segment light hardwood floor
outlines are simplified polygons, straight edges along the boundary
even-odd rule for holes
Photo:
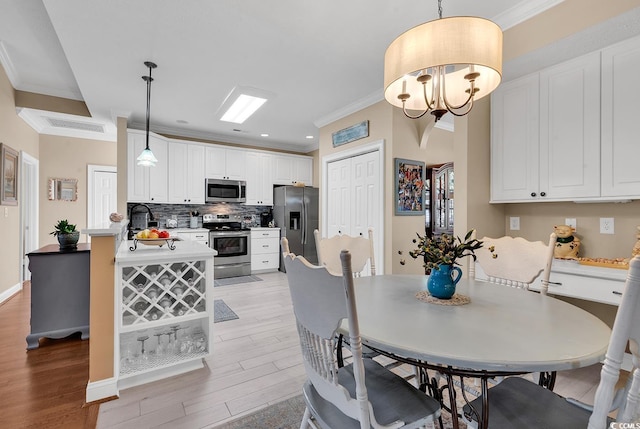
[[[281,273],[260,274],[263,281],[214,288],[215,298],[224,300],[240,319],[214,324],[214,355],[207,359],[205,368],[182,375],[121,391],[119,399],[101,404],[97,425],[98,429],[115,428],[160,428],[183,429],[211,428],[271,404],[299,394],[305,378],[289,293],[285,275]],[[559,373],[555,391],[559,394],[592,403],[599,376],[600,365]]]

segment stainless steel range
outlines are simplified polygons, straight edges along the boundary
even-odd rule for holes
[[[217,251],[218,255],[214,259],[214,278],[222,278],[242,276],[246,276],[251,274],[250,230],[242,227],[242,219],[240,215],[227,215],[205,214],[203,217],[203,227],[209,229],[209,246]]]

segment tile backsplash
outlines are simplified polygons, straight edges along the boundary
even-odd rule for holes
[[[271,206],[251,206],[242,204],[228,203],[214,203],[201,205],[185,204],[146,204],[150,209],[153,215],[154,219],[158,221],[160,228],[166,228],[166,219],[172,219],[172,216],[176,216],[178,223],[177,228],[189,228],[190,224],[191,212],[198,211],[198,227],[202,227],[202,214],[230,214],[243,216],[245,227],[255,227],[260,226],[260,214],[266,211],[271,210]],[[131,207],[137,203],[127,203],[127,216],[128,218]],[[136,208],[136,212],[142,209]]]

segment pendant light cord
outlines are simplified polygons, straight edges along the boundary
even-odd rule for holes
[[[146,121],[146,145],[145,150],[149,150],[149,141],[150,119],[150,108],[151,86],[151,82],[153,81],[152,74],[152,69],[158,67],[155,63],[148,61],[144,63],[149,69],[149,76],[144,76],[141,78],[147,82],[147,98]]]

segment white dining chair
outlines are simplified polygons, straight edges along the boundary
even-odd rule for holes
[[[538,241],[533,242],[520,237],[515,237],[506,236],[498,238],[484,237],[479,241],[483,241],[483,247],[475,251],[476,261],[486,276],[483,280],[493,283],[511,286],[528,290],[535,279],[540,276],[542,294],[547,294],[554,249],[557,237],[555,233],[551,233],[548,244]],[[476,278],[476,264],[470,258],[469,277]]]
[[[340,274],[341,270],[340,251],[348,249],[352,256],[352,265],[354,276],[358,277],[364,275],[376,275],[376,271],[374,251],[373,228],[368,228],[367,239],[363,236],[352,236],[344,234],[340,234],[329,238],[322,238],[318,229],[314,230],[315,240],[319,264],[326,267],[328,271],[334,274]]]
[[[348,250],[351,255],[352,265],[352,271],[355,277],[368,276],[366,275],[376,276],[376,269],[374,251],[374,230],[370,226],[367,231],[368,238],[361,236],[352,236],[345,234],[339,234],[329,238],[322,238],[320,232],[316,229],[314,233],[319,265],[326,267],[329,272],[335,275],[340,275],[342,271],[340,256],[342,250]],[[344,343],[349,346],[348,340],[345,341],[342,335],[340,334],[337,345],[339,366],[344,364],[342,348]],[[376,352],[363,345],[363,355],[368,358],[374,358],[380,355]],[[396,361],[390,361],[385,366],[390,369],[401,365],[401,363]],[[414,368],[413,375],[408,376],[407,379],[415,377],[418,381],[418,371]]]
[[[640,423],[640,373],[638,369],[640,361],[640,256],[636,256],[631,262],[621,303],[616,314],[611,337],[601,373],[600,381],[595,394],[594,405],[589,409],[585,409],[547,389],[519,377],[510,377],[489,390],[489,427],[502,429],[515,428],[542,428],[557,429],[576,428],[601,429],[608,428],[608,414],[619,405],[613,400],[616,395],[615,387],[620,375],[620,370],[627,346],[632,354],[633,373],[622,392],[616,421],[627,423]],[[476,428],[478,419],[468,406],[464,406],[465,417],[473,422],[470,426]],[[482,400],[481,396],[470,403],[478,411]]]
[[[316,421],[323,428],[329,429],[358,428],[418,428],[428,424],[433,425],[440,416],[440,405],[435,399],[421,392],[403,379],[374,361],[362,358],[362,343],[359,330],[357,304],[355,299],[350,252],[342,251],[340,256],[342,267],[341,275],[333,275],[325,267],[311,265],[305,258],[285,252],[283,256],[302,350],[304,367],[308,378],[302,389],[306,407],[300,428],[316,427]],[[353,355],[351,364],[338,368],[335,352],[336,333],[346,318]],[[283,251],[289,248],[284,237],[282,241]]]
[[[548,244],[538,241],[533,242],[520,237],[505,236],[498,238],[482,237],[483,247],[475,251],[476,261],[470,258],[469,273],[470,278],[481,280],[496,284],[505,285],[521,289],[528,290],[536,278],[540,277],[541,287],[539,292],[543,295],[547,295],[554,250],[557,238],[555,233],[551,233]],[[531,375],[535,381],[546,383],[548,388],[553,389],[555,380],[555,373],[545,374],[536,373]],[[486,275],[479,278],[476,274],[476,263]],[[489,381],[493,383],[500,383],[504,377],[497,377]],[[471,236],[476,238],[476,229]],[[480,385],[477,379],[475,385]],[[478,394],[474,390],[470,393]]]

